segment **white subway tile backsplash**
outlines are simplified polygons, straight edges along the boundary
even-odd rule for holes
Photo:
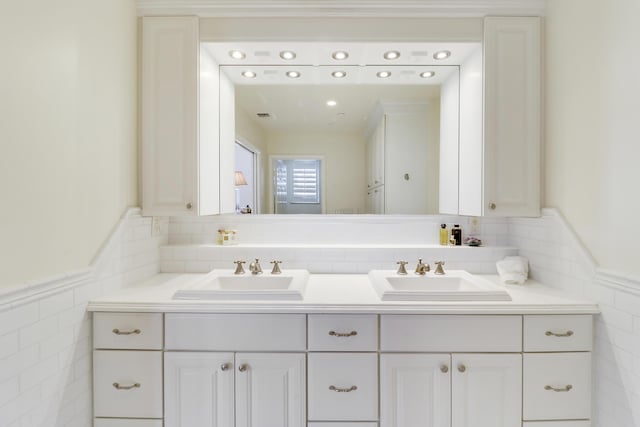
[[[11,355],[16,353],[19,349],[19,332],[13,332],[0,336],[0,361]]]

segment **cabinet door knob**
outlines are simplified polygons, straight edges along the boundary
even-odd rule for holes
[[[191,202],[190,202],[186,204],[186,208],[189,210],[191,210],[193,206]]]
[[[225,371],[229,369],[231,365],[229,364],[231,363],[222,363],[220,367],[221,371]]]
[[[448,373],[449,369],[450,368],[446,365],[442,365],[440,368],[440,371],[443,373]]]
[[[458,368],[458,371],[462,373],[466,371],[466,366],[463,364],[459,364],[457,370]]]
[[[246,364],[241,364],[238,369],[239,369],[240,372],[244,372],[248,370],[249,366]]]
[[[489,203],[489,207],[491,210],[495,210],[496,208],[496,204],[494,203]]]

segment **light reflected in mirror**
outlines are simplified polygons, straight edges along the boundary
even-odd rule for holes
[[[258,48],[245,65],[229,65],[222,52],[230,52],[227,44],[210,50],[220,66],[221,74],[233,84],[235,96],[235,132],[237,144],[253,154],[253,162],[248,166],[235,166],[251,168],[247,174],[255,177],[253,184],[239,189],[242,194],[241,206],[248,205],[253,213],[308,213],[319,205],[323,214],[438,214],[439,162],[441,123],[441,84],[454,82],[458,87],[460,59],[478,45],[460,44],[464,48],[454,52],[455,61],[436,65],[432,59],[413,58],[410,64],[386,65],[385,60],[369,66],[325,64],[310,66],[294,62],[304,60],[299,57],[287,65],[270,63]],[[284,169],[277,159],[285,158],[302,163],[311,159],[320,159],[323,167],[316,177],[320,200],[315,203],[316,207],[302,206],[307,200],[283,195],[284,186],[302,185],[289,175],[289,183],[277,178],[280,165],[280,178]],[[458,108],[447,107],[446,134],[457,134]],[[421,55],[423,51],[400,49],[400,56]],[[389,72],[388,78],[379,78],[380,72]],[[254,77],[246,78],[248,70]]]

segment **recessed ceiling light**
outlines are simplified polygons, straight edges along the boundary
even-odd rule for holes
[[[280,53],[280,57],[285,60],[291,60],[296,58],[296,53],[292,51],[281,51]]]
[[[252,71],[244,71],[243,73],[242,71],[242,76],[248,78],[254,78],[256,77],[256,73]]]
[[[425,78],[430,78],[436,75],[434,71],[426,71],[421,73],[420,72],[420,77]]]
[[[297,71],[289,71],[285,73],[287,74],[286,75],[291,78],[299,78],[301,74]]]
[[[447,50],[442,50],[444,51],[439,51],[433,54],[434,59],[438,60],[442,60],[447,58],[451,56],[451,52]]]
[[[334,107],[337,106],[337,101],[333,100],[328,100],[326,103],[326,105],[330,107]]]
[[[331,75],[335,78],[342,78],[346,77],[347,73],[344,71],[333,71]]]
[[[391,76],[391,72],[387,71],[381,71],[376,74],[378,78],[387,78]]]
[[[338,60],[344,60],[348,58],[349,56],[349,54],[345,51],[337,51],[332,54],[332,58]]]
[[[396,51],[388,51],[384,53],[383,57],[388,60],[392,60],[396,59],[400,57],[400,52]]]
[[[233,50],[229,52],[229,56],[234,59],[239,59],[237,60],[243,59],[246,57],[245,53],[242,52],[237,50]]]

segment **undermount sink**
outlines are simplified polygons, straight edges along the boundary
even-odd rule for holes
[[[511,297],[505,289],[485,279],[473,275],[463,270],[455,270],[447,271],[445,275],[436,275],[430,272],[420,276],[413,273],[405,275],[398,275],[394,270],[371,270],[369,274],[369,279],[381,300],[392,301],[510,301]]]
[[[187,288],[176,291],[172,299],[185,300],[302,300],[309,274],[307,270],[287,270],[277,275],[266,273],[255,275],[248,273],[240,275],[235,275],[233,270],[214,270],[199,281]]]

